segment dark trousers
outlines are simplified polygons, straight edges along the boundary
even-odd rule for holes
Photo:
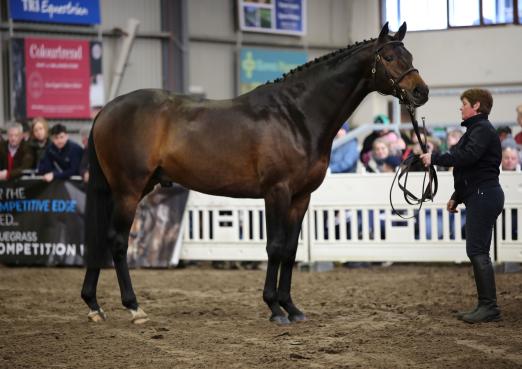
[[[479,188],[476,192],[466,198],[464,202],[466,207],[466,211],[467,215],[465,228],[466,234],[466,250],[468,257],[485,254],[489,254],[493,227],[499,214],[500,214],[504,206],[504,192],[500,186],[496,186],[483,189]]]

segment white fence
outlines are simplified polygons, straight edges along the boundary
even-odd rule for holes
[[[343,174],[329,175],[319,189],[313,193],[310,205],[304,220],[298,247],[297,260],[306,262],[321,261],[438,261],[455,262],[466,261],[464,226],[465,222],[465,208],[461,205],[459,213],[452,215],[445,210],[447,201],[453,191],[453,182],[451,172],[439,172],[439,190],[434,202],[425,203],[420,212],[406,204],[398,189],[392,194],[395,208],[414,218],[406,220],[392,214],[389,202],[389,191],[393,177],[390,173],[374,174]],[[180,258],[198,260],[266,260],[266,231],[263,199],[239,199],[211,196],[191,191],[184,220],[184,235]],[[509,261],[522,261],[522,243],[518,237],[518,230],[522,229],[522,172],[506,172],[501,174],[501,181],[506,197],[504,213],[498,220],[495,230],[496,234],[492,241],[492,255],[498,262]],[[411,173],[407,184],[419,195],[423,173]]]

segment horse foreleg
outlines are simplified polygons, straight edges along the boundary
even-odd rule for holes
[[[290,196],[287,186],[281,185],[277,185],[265,197],[265,206],[267,233],[267,247],[268,261],[265,284],[263,294],[263,299],[270,309],[272,314],[269,320],[281,325],[290,323],[284,311],[280,306],[277,291],[277,285],[278,273],[282,258],[282,253],[285,246],[286,238],[286,216],[290,202]]]
[[[291,288],[293,268],[295,261],[296,253],[298,244],[298,240],[304,215],[308,207],[310,199],[310,194],[294,199],[291,204],[290,210],[288,216],[289,217],[288,224],[287,241],[281,264],[280,277],[278,291],[278,297],[279,303],[288,313],[289,320],[295,322],[306,320],[306,317],[294,304],[291,297]]]
[[[107,315],[99,305],[97,301],[96,294],[97,286],[100,272],[100,268],[87,268],[85,276],[81,293],[81,297],[86,303],[90,309],[90,311],[87,318],[91,321],[96,322],[102,321],[107,319]]]
[[[132,322],[136,324],[140,324],[149,320],[146,314],[139,306],[134,292],[127,262],[128,238],[138,200],[138,198],[129,197],[116,203],[111,223],[111,227],[109,231],[109,238],[111,242],[111,251],[114,263],[120,290],[122,303],[132,314]]]

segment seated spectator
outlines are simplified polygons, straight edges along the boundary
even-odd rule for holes
[[[463,133],[461,129],[458,128],[450,130],[447,134],[446,141],[447,150],[451,150],[452,147],[455,146],[463,135]]]
[[[375,140],[373,144],[373,148],[371,153],[371,157],[369,161],[365,167],[367,172],[376,173],[394,171],[396,167],[400,164],[400,158],[396,157],[394,161],[394,155],[390,155],[389,144],[385,139],[381,137]]]
[[[520,170],[519,155],[518,151],[515,147],[507,147],[503,148],[502,153],[501,169],[504,171],[511,171]]]
[[[46,150],[51,143],[49,137],[49,127],[48,123],[46,119],[42,117],[38,117],[33,119],[31,127],[29,143],[30,146],[33,151],[34,159],[34,164],[33,168],[38,168],[38,165],[44,154]]]
[[[332,150],[330,161],[330,169],[331,173],[352,173],[356,171],[357,165],[358,156],[359,156],[357,145],[357,140],[355,138],[346,142],[342,145]],[[345,136],[349,129],[348,123],[345,123],[338,132],[335,138],[335,140]]]
[[[52,143],[46,150],[43,157],[38,166],[38,173],[43,175],[43,179],[48,182],[54,179],[67,179],[75,175],[79,175],[79,170],[81,159],[83,154],[83,150],[80,145],[70,140],[65,126],[61,124],[56,124],[50,130]]]
[[[522,104],[518,106],[517,107],[516,109],[517,113],[517,121],[518,125],[522,128]],[[522,132],[521,130],[514,138],[515,140],[518,145],[522,145]]]
[[[24,170],[31,169],[33,164],[33,156],[32,151],[28,145],[23,139],[23,126],[19,123],[12,123],[7,126],[7,141],[0,142],[0,180],[7,180],[17,178],[22,176]]]
[[[496,129],[498,135],[501,142],[508,138],[512,137],[512,131],[510,127],[506,126],[501,126]]]
[[[405,146],[404,142],[396,133],[385,128],[390,122],[389,118],[385,115],[381,114],[376,116],[373,123],[379,124],[383,124],[383,130],[374,131],[364,139],[362,147],[360,154],[360,161],[366,166],[371,158],[371,154],[374,141],[379,138],[384,138],[392,152],[393,156],[398,154],[394,151],[400,150],[404,150]]]

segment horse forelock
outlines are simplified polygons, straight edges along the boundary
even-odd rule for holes
[[[288,77],[296,75],[299,72],[310,69],[313,66],[326,62],[334,61],[338,59],[344,59],[354,54],[363,47],[377,40],[375,38],[367,40],[364,40],[333,51],[329,53],[316,58],[291,70],[288,72],[283,74],[283,76],[272,81],[269,81],[265,84],[272,84],[281,82],[286,80]]]

